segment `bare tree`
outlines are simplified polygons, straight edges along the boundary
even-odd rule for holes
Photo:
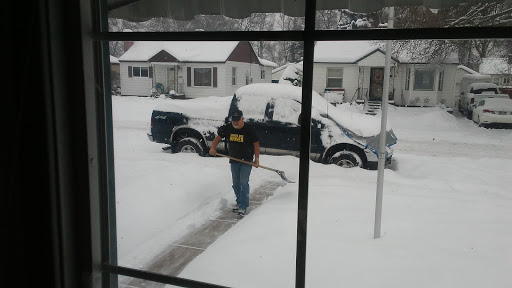
[[[449,27],[474,26],[509,26],[512,22],[512,6],[495,2],[493,3],[464,3],[457,6],[446,9],[432,10],[423,6],[407,7],[396,7],[395,28]],[[497,54],[504,50],[508,41],[500,40],[474,39],[461,41],[439,40],[394,41],[393,50],[395,54],[404,55],[429,62],[448,55],[453,52],[457,53],[459,58],[459,62],[477,71],[482,58]]]

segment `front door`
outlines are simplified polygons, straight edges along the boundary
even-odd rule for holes
[[[371,101],[380,101],[382,100],[384,76],[384,68],[371,68],[370,74],[371,74],[370,80],[369,99]]]
[[[176,89],[175,85],[176,81],[175,67],[171,67],[169,68],[168,69],[168,84],[167,88],[168,92],[174,91],[177,92]]]

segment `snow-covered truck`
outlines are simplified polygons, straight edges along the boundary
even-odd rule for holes
[[[459,111],[465,115],[467,119],[472,119],[472,114],[476,104],[480,102],[483,98],[509,98],[508,94],[501,94],[497,85],[493,83],[486,83],[477,82],[468,84],[462,93],[459,102]]]
[[[261,154],[299,156],[300,152],[302,88],[291,85],[283,85],[264,83],[245,85],[238,89],[232,97],[218,97],[214,96],[187,100],[166,100],[152,110],[151,127],[147,137],[153,142],[169,144],[162,149],[175,153],[182,152],[192,152],[206,156],[218,129],[221,125],[231,123],[229,117],[234,109],[242,110],[246,122],[254,126],[259,138]],[[378,169],[378,149],[380,137],[380,118],[357,111],[351,105],[336,107],[329,103],[321,96],[313,91],[311,123],[310,157],[313,161],[328,164],[333,164],[343,167],[360,167],[372,170]],[[386,164],[392,163],[393,147],[398,141],[390,126],[386,132]],[[226,143],[217,147],[218,151],[228,150]]]

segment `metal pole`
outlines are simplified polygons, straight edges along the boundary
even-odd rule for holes
[[[382,101],[382,108],[381,127],[379,147],[378,168],[377,190],[376,197],[375,222],[374,229],[374,238],[380,238],[381,226],[382,203],[383,197],[383,187],[384,173],[386,150],[386,128],[388,104],[389,90],[390,67],[391,53],[391,40],[387,40],[386,43],[385,68],[384,75],[384,83]],[[390,7],[388,22],[388,29],[393,29],[394,13],[394,7]]]

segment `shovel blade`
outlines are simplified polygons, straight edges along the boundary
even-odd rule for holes
[[[295,183],[295,182],[288,179],[285,174],[284,171],[280,171],[278,170],[276,171],[279,176],[284,180],[289,183]]]

